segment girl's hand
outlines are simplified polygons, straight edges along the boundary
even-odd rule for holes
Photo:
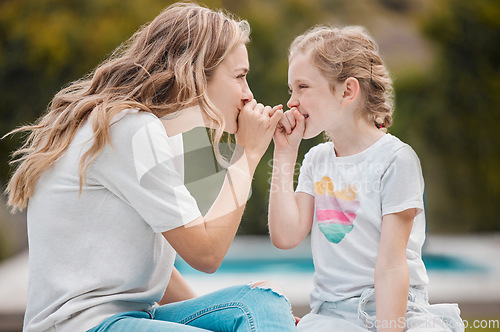
[[[254,163],[256,166],[267,149],[275,131],[278,122],[283,115],[282,106],[278,105],[273,108],[269,106],[265,106],[259,103],[254,99],[246,104],[241,111],[238,117],[238,129],[235,135],[237,144],[244,148],[248,161]]]
[[[275,149],[278,152],[291,151],[295,152],[297,151],[303,136],[305,128],[305,120],[303,115],[294,107],[284,113],[277,125],[274,135],[274,139]]]

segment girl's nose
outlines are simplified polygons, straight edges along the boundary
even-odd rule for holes
[[[291,97],[290,95],[290,98],[287,103],[288,108],[292,109],[290,108],[294,107],[298,107],[298,103],[299,104],[297,100],[293,98],[293,94]]]

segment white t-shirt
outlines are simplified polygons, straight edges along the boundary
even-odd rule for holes
[[[112,122],[110,133],[112,145],[108,144],[89,167],[86,176],[87,183],[79,195],[79,164],[81,155],[90,147],[92,132],[89,122],[83,125],[67,150],[56,163],[41,176],[36,185],[35,192],[28,202],[28,232],[30,255],[30,273],[28,303],[25,316],[24,331],[86,331],[112,315],[126,311],[149,309],[162,298],[173,268],[175,252],[161,233],[189,223],[201,215],[196,203],[183,184],[183,158],[182,135],[168,138],[160,120],[152,114],[128,110],[120,113]]]
[[[306,155],[302,164],[296,191],[314,196],[314,220],[311,232],[312,251],[315,268],[314,281],[314,288],[311,294],[311,307],[326,301],[337,301],[361,295],[364,290],[374,286],[374,273],[380,239],[382,219],[384,215],[403,211],[415,207],[417,212],[406,251],[411,285],[425,285],[429,282],[421,255],[421,249],[425,239],[425,218],[423,200],[424,183],[419,160],[412,148],[390,134],[386,134],[366,150],[353,156],[336,157],[332,142],[320,144],[312,148]]]

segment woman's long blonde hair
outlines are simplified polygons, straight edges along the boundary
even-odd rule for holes
[[[298,52],[311,52],[311,61],[321,72],[330,83],[330,88],[334,93],[335,83],[343,83],[349,76],[358,79],[364,100],[363,106],[359,111],[360,115],[368,117],[374,125],[385,130],[392,125],[393,103],[393,92],[392,81],[379,53],[377,44],[363,27],[357,26],[334,27],[330,26],[316,26],[302,35],[298,36],[292,43],[289,50],[289,60]]]
[[[8,203],[13,209],[24,210],[34,191],[35,184],[43,172],[54,164],[69,146],[77,131],[85,121],[89,121],[94,132],[92,145],[79,161],[80,190],[85,182],[85,175],[88,167],[110,140],[109,124],[114,115],[127,108],[134,108],[162,117],[196,104],[200,105],[203,113],[215,126],[213,137],[215,152],[218,159],[222,158],[217,147],[223,134],[224,118],[207,97],[207,84],[215,69],[234,48],[249,41],[250,28],[247,22],[237,20],[225,13],[208,9],[192,3],[177,3],[168,7],[151,22],[140,29],[126,42],[116,49],[111,56],[86,77],[71,84],[55,95],[46,113],[36,123],[13,130],[10,134],[22,131],[29,133],[23,145],[13,153],[13,163],[18,165],[6,188]]]

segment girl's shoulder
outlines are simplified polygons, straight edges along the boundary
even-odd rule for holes
[[[375,155],[381,158],[389,160],[401,155],[416,155],[416,154],[412,147],[397,137],[391,134],[387,134],[379,140],[370,150],[370,154]]]
[[[408,144],[404,142],[396,136],[390,134],[386,134],[386,138],[385,143],[380,148],[384,150],[393,157],[408,155],[409,156],[413,156],[418,158],[413,148]]]
[[[398,138],[392,135],[387,134],[388,138],[385,146],[380,146],[384,151],[380,153],[386,157],[384,157],[387,169],[391,167],[393,168],[406,169],[420,169],[420,160],[418,156],[412,147]]]
[[[334,152],[334,147],[332,142],[325,142],[317,145],[313,147],[306,153],[304,158],[314,158],[323,157],[329,155],[329,154]]]
[[[312,147],[306,152],[302,161],[302,166],[312,165],[325,162],[326,158],[328,158],[334,153],[333,142],[324,142]]]

